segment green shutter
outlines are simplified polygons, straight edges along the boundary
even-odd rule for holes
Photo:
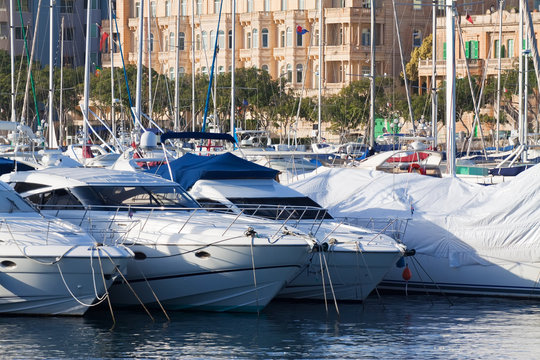
[[[465,58],[468,59],[470,58],[470,45],[471,41],[466,41],[465,44]]]
[[[479,41],[473,41],[471,42],[474,48],[473,47],[472,54],[472,58],[474,59],[478,59],[479,57],[479,53],[478,55],[479,49]]]
[[[446,42],[444,42],[443,45],[443,60],[446,60]]]

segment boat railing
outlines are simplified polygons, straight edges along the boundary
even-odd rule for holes
[[[174,220],[178,222],[178,233],[182,233],[188,224],[196,219],[196,215],[212,212],[218,212],[232,216],[221,218],[222,224],[226,229],[223,233],[223,237],[233,225],[245,225],[250,226],[257,225],[257,219],[261,220],[261,224],[268,225],[268,219],[279,222],[279,231],[283,230],[286,225],[296,227],[300,221],[310,220],[313,228],[319,227],[322,220],[330,217],[325,209],[308,206],[251,205],[247,204],[236,206],[219,205],[212,203],[199,208],[185,207],[146,206],[68,205],[44,205],[36,206],[42,211],[49,211],[49,214],[55,216],[86,229],[98,240],[108,243],[114,242],[116,244],[124,242],[128,233],[135,231],[142,232],[153,215],[160,219],[162,212],[176,212],[185,216],[176,216]],[[103,218],[103,212],[107,212],[109,217]]]
[[[77,227],[61,222],[57,219],[40,219],[40,221],[36,221],[32,219],[25,220],[19,219],[0,219],[0,242],[6,244],[13,243],[19,245],[27,245],[31,244],[42,245],[49,245],[52,236],[55,236],[57,240],[59,236],[64,237],[68,237],[76,235],[85,235],[88,233],[81,228]],[[58,240],[54,243],[58,245]]]
[[[338,217],[335,219],[347,224],[362,227],[376,232],[385,234],[391,237],[398,242],[403,242],[409,219],[410,218],[369,218],[347,217]]]
[[[237,213],[242,212],[243,215],[252,218],[262,218],[272,220],[277,222],[281,222],[281,226],[290,225],[288,226],[297,227],[301,221],[303,225],[309,225],[312,230],[310,232],[315,233],[325,219],[332,219],[326,209],[314,206],[288,205],[256,204],[242,203],[244,204],[218,203],[214,201],[208,202],[203,201],[199,203],[207,210],[216,212]]]

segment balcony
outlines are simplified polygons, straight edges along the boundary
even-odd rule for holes
[[[486,67],[487,67],[487,76],[497,76],[498,59],[469,59],[468,61],[470,74],[473,76],[482,76]],[[432,60],[419,60],[418,73],[420,77],[430,77],[432,73]],[[467,75],[465,59],[456,59],[456,77],[464,77]],[[513,69],[518,58],[501,58],[501,69],[504,71]],[[436,60],[436,66],[437,76],[440,77],[446,76],[446,60]]]

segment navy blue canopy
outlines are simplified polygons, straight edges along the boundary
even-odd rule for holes
[[[188,190],[192,186],[200,179],[214,180],[235,179],[275,179],[279,171],[256,164],[238,157],[230,153],[212,156],[200,156],[188,153],[170,163],[174,181],[180,184],[184,189]],[[169,170],[167,166],[161,166],[156,173],[156,174],[170,180]]]
[[[18,171],[22,171],[35,170],[34,168],[28,165],[21,163],[17,162],[14,160],[9,159],[0,157],[0,175],[12,172],[15,168],[16,166]]]

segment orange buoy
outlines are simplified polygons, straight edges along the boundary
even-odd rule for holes
[[[408,269],[408,265],[406,265],[405,268],[402,273],[402,277],[405,281],[409,281],[411,279],[412,275],[412,274],[409,268]]]

